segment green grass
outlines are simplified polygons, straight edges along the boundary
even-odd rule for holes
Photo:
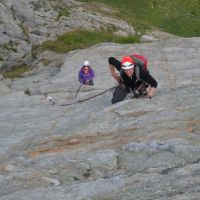
[[[20,23],[18,25],[21,29],[26,38],[26,40],[29,44],[30,42],[30,40],[28,28],[24,25],[24,24]]]
[[[26,65],[22,65],[20,66],[16,66],[16,67],[9,71],[4,72],[1,74],[5,77],[3,78],[17,78],[22,77],[23,73],[24,73],[31,70],[30,67],[29,67]]]
[[[86,2],[98,2],[106,4],[112,7],[119,12],[118,15],[120,17],[131,24],[135,27],[137,32],[144,33],[147,28],[156,27],[164,31],[181,36],[188,37],[196,36],[200,36],[200,0],[108,0],[79,0]]]
[[[70,13],[69,12],[67,8],[63,7],[56,6],[58,7],[54,8],[58,11],[57,21],[58,20],[63,16],[69,16]]]
[[[11,50],[16,53],[17,51],[17,47],[18,43],[17,42],[13,42],[11,39],[10,41],[1,45],[0,47],[4,48],[8,50]]]
[[[123,37],[115,35],[109,32],[101,31],[103,32],[95,31],[78,30],[70,32],[69,32],[62,35],[57,38],[59,39],[52,41],[47,41],[42,44],[40,48],[43,50],[49,50],[54,51],[60,53],[62,53],[77,49],[83,49],[96,44],[103,42],[107,42],[126,43],[134,43],[139,42],[138,38],[134,36]]]
[[[4,60],[2,56],[0,54],[0,61],[3,61]]]

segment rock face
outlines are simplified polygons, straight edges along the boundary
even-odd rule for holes
[[[0,83],[1,96],[0,101],[0,137],[0,200],[28,199],[33,200],[56,200],[81,200],[85,199],[92,200],[100,199],[127,200],[139,199],[144,200],[150,199],[169,200],[195,200],[200,198],[200,146],[200,105],[199,101],[200,95],[200,38],[182,39],[180,38],[145,44],[133,45],[121,45],[110,43],[103,43],[84,50],[76,50],[65,55],[65,61],[57,75],[51,76],[44,73],[26,78],[8,80],[2,79]],[[95,85],[82,87],[78,93],[77,99],[83,99],[97,94],[114,85],[114,81],[111,77],[106,59],[110,56],[114,56],[120,59],[122,55],[130,54],[134,52],[141,53],[147,56],[151,73],[157,80],[159,85],[157,95],[152,99],[142,99],[126,100],[111,106],[111,101],[112,94],[108,92],[100,96],[81,103],[68,106],[58,106],[63,103],[74,101],[79,84],[77,78],[78,71],[85,59],[89,60],[96,73]],[[51,96],[55,101],[55,106],[48,102],[46,96]]]
[[[30,63],[32,59],[32,49],[34,45],[41,43],[45,41],[57,38],[57,36],[70,31],[83,28],[89,30],[108,30],[120,35],[130,35],[135,33],[134,28],[126,22],[114,17],[114,11],[102,5],[100,6],[95,4],[83,3],[73,0],[59,0],[55,1],[51,0],[20,0],[16,1],[12,0],[2,0],[0,3],[0,15],[1,21],[0,26],[1,30],[0,35],[0,70],[5,69],[9,69],[14,66],[18,66],[23,63]]]

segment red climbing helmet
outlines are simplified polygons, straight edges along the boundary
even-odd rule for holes
[[[124,56],[121,61],[122,69],[126,70],[130,69],[134,67],[134,63],[133,59],[129,56]]]

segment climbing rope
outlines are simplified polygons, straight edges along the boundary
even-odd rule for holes
[[[112,90],[117,86],[114,86],[101,92],[97,94],[87,98],[74,101],[75,102],[63,103],[65,104],[60,104],[60,106],[66,106],[80,103],[84,102],[97,97],[102,95],[106,93],[107,92],[111,91],[112,93]]]

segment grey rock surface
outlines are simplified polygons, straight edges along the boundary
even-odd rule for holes
[[[174,38],[163,41],[143,44],[122,45],[110,43],[103,43],[86,49],[73,51],[65,55],[65,60],[59,71],[52,76],[46,71],[18,79],[4,79],[0,80],[1,97],[0,104],[0,200],[52,200],[85,200],[109,199],[116,200],[184,200],[198,200],[200,196],[200,105],[199,101],[200,95],[200,38]],[[77,74],[84,60],[88,59],[96,74],[93,86],[82,86],[76,99],[81,100],[97,94],[113,86],[115,82],[111,77],[108,67],[107,60],[110,55],[120,59],[122,56],[135,52],[143,54],[148,58],[148,66],[151,73],[158,81],[158,90],[156,96],[151,99],[129,99],[111,106],[112,94],[108,92],[102,95],[84,102],[67,106],[60,106],[60,104],[74,101],[77,90],[79,86]],[[46,97],[53,97],[55,105],[48,101]]]

